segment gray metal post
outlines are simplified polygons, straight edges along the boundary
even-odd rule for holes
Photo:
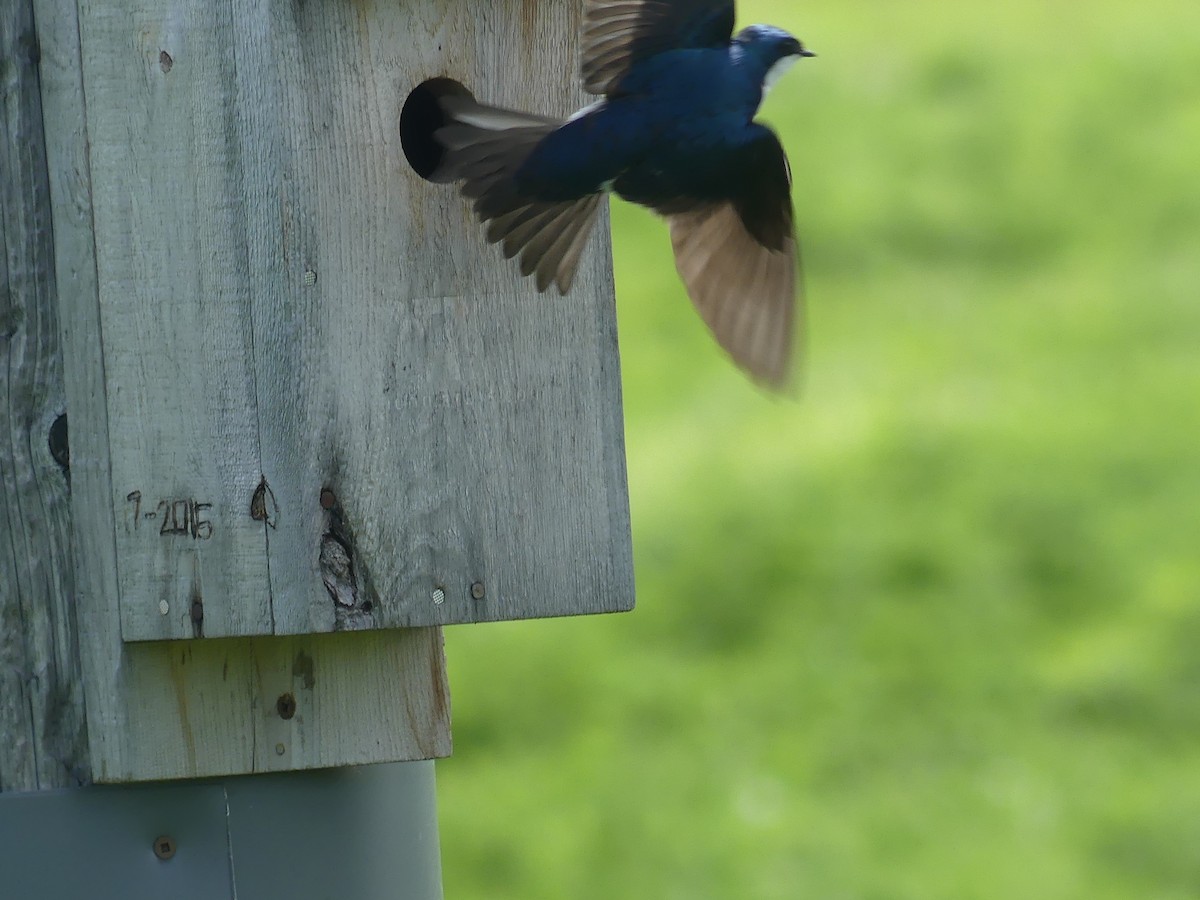
[[[435,900],[442,897],[432,762],[412,762],[342,769],[167,783],[92,787],[0,795],[0,896],[7,900],[250,900],[350,898],[357,900]]]

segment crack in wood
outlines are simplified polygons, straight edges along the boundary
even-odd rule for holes
[[[318,560],[324,586],[334,604],[335,630],[361,630],[377,627],[373,613],[378,605],[374,590],[356,551],[356,541],[335,492],[325,487],[320,493],[320,505],[328,514],[328,528],[321,538]]]

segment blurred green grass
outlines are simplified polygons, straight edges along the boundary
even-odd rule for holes
[[[629,616],[450,629],[446,638],[454,697],[455,757],[438,765],[445,884],[448,898],[1090,898],[1200,898],[1200,198],[1200,5],[1193,0],[995,5],[857,0],[836,4],[743,2],[739,22],[769,21],[792,30],[821,55],[791,72],[763,107],[791,154],[810,303],[804,395],[795,403],[764,397],[723,359],[690,309],[674,273],[664,227],[646,212],[616,204],[614,229],[639,610]]]

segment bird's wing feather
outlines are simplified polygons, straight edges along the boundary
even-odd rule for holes
[[[730,190],[727,199],[686,209],[674,208],[668,215],[676,267],[696,308],[722,347],[754,378],[778,389],[788,384],[802,311],[799,290],[797,243],[794,236],[787,159],[775,135],[765,129],[766,135],[736,153],[730,164]]]
[[[599,193],[568,201],[542,201],[522,194],[517,187],[515,174],[533,150],[561,122],[477,103],[468,93],[440,98],[439,102],[447,124],[435,131],[435,137],[446,152],[432,179],[440,181],[462,181],[462,194],[473,201],[475,212],[487,225],[487,241],[501,244],[506,258],[519,257],[522,275],[535,275],[538,292],[543,292],[553,283],[563,295],[569,291],[601,200]]]
[[[594,94],[608,94],[637,61],[667,50],[718,46],[729,41],[734,26],[735,6],[733,0],[587,0],[582,39],[582,75],[585,89]]]

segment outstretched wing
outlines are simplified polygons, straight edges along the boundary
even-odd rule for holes
[[[798,294],[798,258],[790,196],[790,178],[786,156],[775,134],[764,128],[764,135],[735,153],[729,165],[729,191],[727,199],[668,214],[676,267],[697,310],[718,341],[738,365],[756,379],[778,389],[787,385],[802,308]]]
[[[635,62],[666,50],[720,46],[730,40],[734,25],[735,7],[733,0],[587,0],[582,37],[582,74],[585,90],[594,94],[608,94]]]

